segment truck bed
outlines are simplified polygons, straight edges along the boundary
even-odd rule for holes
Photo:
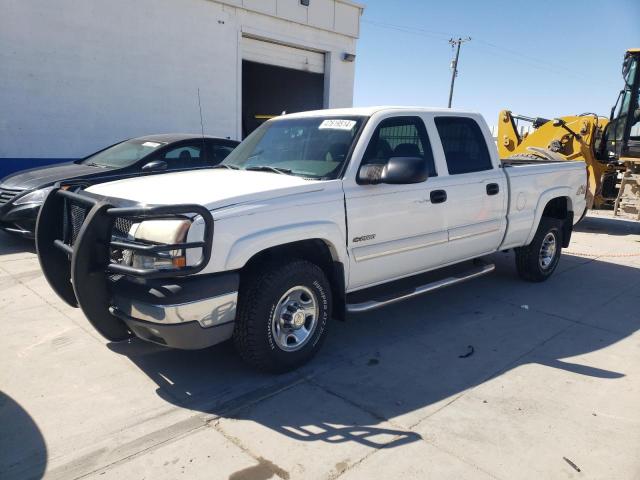
[[[573,212],[574,218],[574,223],[580,218],[586,205],[585,195],[586,189],[586,164],[581,161],[564,161],[515,159],[508,161],[502,165],[509,185],[510,195],[507,217],[508,221],[507,233],[503,242],[502,249],[528,244],[531,240],[544,207],[551,198],[559,196],[567,198],[567,210]]]

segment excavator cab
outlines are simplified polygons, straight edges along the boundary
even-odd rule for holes
[[[604,162],[619,161],[623,162],[632,159],[640,159],[640,49],[631,49],[626,52],[623,64],[622,74],[624,81],[624,88],[620,92],[617,101],[611,111],[610,120],[605,130],[599,152],[598,159]]]
[[[612,158],[623,164],[625,168],[621,181],[614,207],[614,215],[626,215],[640,221],[640,49],[631,49],[626,52],[622,71],[625,84],[619,96],[619,106],[614,107],[610,121],[605,132],[604,153],[607,157]]]

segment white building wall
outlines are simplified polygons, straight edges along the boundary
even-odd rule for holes
[[[0,158],[77,158],[122,139],[146,134],[178,131],[200,132],[197,92],[200,88],[205,133],[225,137],[240,138],[242,34],[326,53],[325,107],[351,106],[353,94],[354,64],[342,61],[344,52],[355,53],[361,8],[347,0],[312,0],[309,8],[301,6],[298,0],[55,0],[0,0]]]

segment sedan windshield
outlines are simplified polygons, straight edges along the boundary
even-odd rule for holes
[[[314,179],[334,179],[340,174],[356,136],[365,121],[363,116],[334,117],[320,117],[281,119],[266,122],[250,135],[223,161],[222,165],[232,168],[270,172],[276,174],[289,174]]]
[[[119,168],[130,166],[166,144],[162,142],[147,141],[138,139],[133,139],[115,145],[84,159],[81,163],[89,165],[94,165],[102,167]]]

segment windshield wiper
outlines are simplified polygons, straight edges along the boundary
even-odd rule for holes
[[[84,163],[84,165],[95,167],[104,168],[108,168],[107,166],[91,162],[87,163]]]
[[[224,168],[233,170],[237,170],[241,169],[237,166],[228,164],[219,164],[213,167],[215,169],[220,168]]]
[[[245,168],[245,170],[250,171],[264,171],[276,173],[281,174],[285,174],[289,175],[293,174],[293,171],[289,169],[282,168],[270,166],[253,166]]]

